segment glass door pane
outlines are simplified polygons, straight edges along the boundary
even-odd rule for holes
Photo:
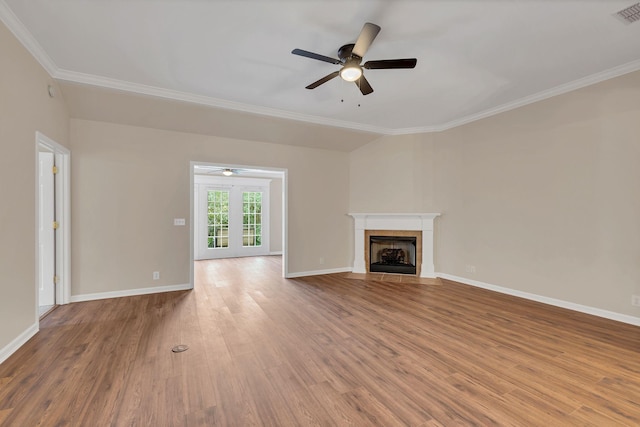
[[[223,190],[209,190],[207,193],[207,214],[208,218],[207,227],[207,248],[212,249],[229,247],[229,191]]]
[[[243,194],[243,247],[260,247],[262,244],[262,192],[252,191],[245,191]]]

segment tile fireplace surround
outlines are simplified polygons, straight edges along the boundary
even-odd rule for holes
[[[435,278],[434,255],[434,219],[441,215],[438,213],[421,213],[401,214],[379,213],[349,213],[355,220],[354,235],[354,249],[355,255],[353,269],[353,273],[367,273],[366,248],[365,237],[366,231],[380,230],[389,231],[421,231],[422,237],[422,249],[421,256],[422,260],[420,270],[420,277],[427,278]]]

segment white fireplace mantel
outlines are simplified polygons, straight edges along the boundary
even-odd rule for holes
[[[367,273],[365,261],[365,230],[395,230],[418,231],[422,231],[422,263],[420,277],[431,278],[435,278],[434,253],[434,221],[436,217],[440,216],[440,213],[401,213],[397,214],[387,213],[349,213],[355,219],[354,246],[355,257],[353,268],[353,273]]]

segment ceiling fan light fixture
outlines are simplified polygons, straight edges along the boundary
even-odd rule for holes
[[[340,71],[340,77],[344,80],[349,82],[353,82],[357,80],[361,77],[363,73],[362,69],[359,65],[355,64],[346,64]]]
[[[229,168],[222,170],[222,174],[225,176],[230,176],[234,174],[232,173],[234,173],[232,169],[227,169]]]

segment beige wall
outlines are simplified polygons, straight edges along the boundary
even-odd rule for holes
[[[425,212],[425,209],[433,205],[433,177],[432,134],[422,134],[418,135],[385,136],[350,153],[350,212],[405,213]]]
[[[91,121],[71,119],[73,233],[72,238],[72,295],[79,295],[167,285],[187,284],[189,280],[189,227],[174,227],[171,220],[176,217],[189,218],[189,161],[195,161],[288,169],[289,272],[293,273],[323,269],[350,267],[350,247],[344,243],[352,228],[346,213],[348,204],[348,153],[246,141]],[[151,281],[152,271],[161,271],[160,281]]]
[[[2,150],[0,161],[0,271],[0,349],[5,347],[34,324],[36,317],[36,300],[35,227],[36,157],[35,132],[39,131],[61,144],[66,145],[68,137],[68,113],[61,97],[49,98],[46,87],[52,83],[50,77],[13,36],[4,25],[0,23],[0,112],[0,146]]]
[[[530,293],[633,316],[640,316],[640,308],[631,306],[631,295],[640,293],[640,193],[637,188],[640,181],[640,73],[634,73],[445,132],[421,136],[384,138],[351,153],[351,211],[407,211],[442,212],[443,216],[436,220],[436,271]],[[466,272],[466,265],[476,266],[476,274]],[[396,169],[406,160],[406,166],[400,173]],[[417,193],[401,190],[413,187]],[[371,182],[377,189],[366,189]],[[393,168],[379,167],[389,163]],[[426,176],[415,173],[421,169]],[[399,147],[404,152],[394,154]]]

